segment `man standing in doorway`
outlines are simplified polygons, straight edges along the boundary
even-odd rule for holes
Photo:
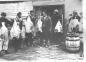
[[[43,23],[42,26],[43,24],[42,28],[43,32],[44,37],[43,35],[44,39],[45,46],[49,46],[50,42],[50,36],[52,35],[50,35],[52,28],[52,26],[51,17],[44,12],[43,13]]]
[[[55,30],[56,25],[59,20],[61,22],[62,17],[61,16],[59,13],[59,10],[57,9],[55,9],[52,16],[52,39],[53,41],[57,41],[58,39],[57,40],[58,36],[56,35],[59,35],[54,32]]]
[[[59,14],[59,10],[57,9],[55,9],[53,13],[52,18],[53,30],[53,32],[56,25],[56,24],[60,19],[61,21],[61,15]]]

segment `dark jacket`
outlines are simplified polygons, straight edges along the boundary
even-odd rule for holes
[[[50,17],[48,16],[44,19],[43,20],[43,26],[42,27],[43,31],[51,31],[52,29],[52,22]]]
[[[1,17],[0,20],[0,28],[2,26],[2,22],[5,22],[5,26],[7,27],[9,23],[10,25],[10,22],[7,18]]]
[[[22,31],[22,24],[23,26],[22,18],[16,17],[16,21],[19,22],[19,26]]]
[[[54,29],[59,19],[61,21],[62,18],[61,15],[57,14],[53,14],[52,17],[52,24]]]

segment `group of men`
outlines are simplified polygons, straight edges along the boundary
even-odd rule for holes
[[[52,37],[50,36],[54,35],[51,33],[55,31],[55,26],[56,26],[58,21],[61,21],[61,16],[59,14],[58,10],[55,10],[53,15],[51,18],[47,13],[47,12],[42,11],[39,16],[36,16],[35,12],[34,11],[30,11],[30,14],[25,18],[26,20],[27,28],[26,25],[25,25],[22,17],[22,13],[20,12],[18,12],[15,19],[11,20],[7,19],[6,17],[6,13],[2,12],[1,14],[0,21],[0,29],[2,26],[3,21],[5,24],[5,26],[8,30],[8,39],[9,37],[11,33],[10,33],[15,26],[15,29],[13,29],[17,32],[19,28],[21,32],[23,29],[24,33],[23,31],[22,33],[26,34],[25,35],[25,37],[22,37],[22,35],[20,33],[19,37],[13,37],[10,42],[8,40],[8,46],[11,42],[12,43],[12,47],[13,45],[15,51],[19,51],[17,50],[21,48],[21,45],[22,43],[26,45],[27,47],[28,45],[28,41],[32,47],[34,39],[35,37],[36,39],[36,35],[34,34],[38,34],[39,35],[40,43],[41,44],[43,45],[45,42],[45,46],[48,46],[49,45],[51,40],[52,40]],[[32,25],[30,28],[32,31],[30,32],[31,31],[26,31],[30,29],[26,29],[29,28],[30,24],[31,23],[32,23],[33,27]],[[40,25],[40,28],[36,28],[39,30],[36,32],[35,33],[36,29],[34,29],[38,26]],[[7,53],[8,53],[7,49],[8,51],[8,47],[6,50],[2,49],[4,51]],[[14,34],[15,34],[14,30],[13,33]],[[24,32],[23,27],[25,30]],[[20,28],[17,27],[18,25],[19,27]],[[35,32],[32,32],[33,30]],[[36,24],[38,23],[39,25]],[[30,22],[28,22],[29,20]],[[39,23],[37,22],[39,21]],[[53,22],[54,21],[56,22]]]
[[[29,15],[24,19],[22,17],[22,13],[20,12],[18,12],[15,19],[11,20],[7,19],[6,17],[6,13],[2,12],[1,14],[0,21],[0,30],[2,27],[4,21],[4,24],[8,31],[8,39],[11,33],[11,38],[12,36],[11,30],[12,31],[14,35],[15,33],[16,32],[17,32],[19,33],[18,35],[20,36],[18,37],[14,36],[11,40],[12,41],[8,41],[8,45],[6,46],[7,48],[9,44],[12,43],[12,47],[13,46],[15,51],[18,51],[21,47],[22,44],[27,46],[28,48],[29,44],[27,43],[30,43],[30,46],[33,46],[34,42],[33,42],[34,40],[37,36],[37,34],[40,40],[40,44],[44,46],[49,46],[52,40],[53,41],[59,42],[58,41],[54,39],[58,37],[59,40],[59,37],[57,36],[58,34],[54,32],[58,31],[56,32],[61,33],[62,31],[62,15],[60,15],[58,9],[55,9],[52,15],[53,16],[48,15],[46,11],[41,11],[39,15],[35,15],[37,14],[33,11],[29,11],[31,12],[27,14]],[[75,25],[71,25],[70,23],[72,23],[71,20],[74,19],[78,19],[74,21],[76,26],[77,24],[75,21],[79,22],[81,18],[77,15],[77,12],[73,12],[73,16],[69,19],[69,30],[70,30],[72,26],[73,28],[72,30],[73,32],[77,32],[77,28],[78,28],[77,26],[73,27]],[[1,50],[4,50],[7,54],[8,52],[8,48],[6,49],[1,48],[3,49]],[[20,33],[21,31],[23,33],[21,35]],[[14,33],[14,29],[15,31]],[[9,28],[10,27],[12,28]],[[12,30],[13,29],[13,32]]]

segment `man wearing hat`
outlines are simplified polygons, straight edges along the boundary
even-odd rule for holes
[[[60,23],[62,18],[60,14],[59,15],[59,10],[57,9],[54,10],[51,20],[52,18],[52,30],[53,38],[52,36],[53,39],[51,40],[55,41],[56,38],[57,40],[57,34],[56,33],[54,34],[55,27],[58,21],[60,20]]]
[[[0,27],[2,31],[2,35],[4,36],[4,40],[6,40],[2,43],[6,44],[2,46],[4,47],[2,48],[4,52],[5,50],[5,53],[8,53],[8,50],[7,52],[9,42],[8,37],[8,29],[7,28],[10,23],[10,22],[6,17],[6,13],[4,12],[1,13],[0,22]]]
[[[19,26],[21,30],[22,28],[22,13],[20,12],[18,12],[16,17],[16,21],[19,22]]]
[[[69,20],[69,28],[68,28],[70,33],[71,32],[73,31],[74,32],[78,32],[79,31],[79,27],[80,17],[77,12],[78,11],[74,10],[72,16]],[[71,26],[73,29],[71,31]]]
[[[43,41],[45,43],[44,46],[46,46],[46,47],[50,45],[51,41],[51,37],[52,25],[51,17],[48,15],[46,11],[44,12],[43,13],[43,18],[42,23],[43,21],[42,25],[43,37],[44,38]]]
[[[59,13],[58,9],[55,9],[53,13],[52,17],[53,29],[55,28],[56,24],[58,21],[59,20],[61,20],[61,17]]]
[[[12,39],[14,40],[13,43],[14,41],[14,46],[16,53],[17,51],[17,50],[21,48],[22,38],[21,37],[21,33],[18,39],[16,38]],[[15,19],[19,24],[19,29],[21,32],[22,28],[22,13],[20,12],[18,12]],[[15,22],[15,21],[14,20],[14,22]]]
[[[74,10],[72,16],[69,20],[69,23],[71,19],[75,19],[75,18],[79,20],[77,21],[80,21],[80,17],[77,12],[78,11]]]

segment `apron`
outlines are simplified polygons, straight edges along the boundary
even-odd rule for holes
[[[14,22],[13,27],[12,27],[10,32],[11,34],[11,38],[15,37],[18,38],[20,37],[20,33],[21,31],[17,22],[16,21],[15,19]]]
[[[70,24],[69,22],[69,27],[68,28],[69,32],[72,32],[73,28],[74,28],[78,25],[79,25],[78,19],[71,19]]]

